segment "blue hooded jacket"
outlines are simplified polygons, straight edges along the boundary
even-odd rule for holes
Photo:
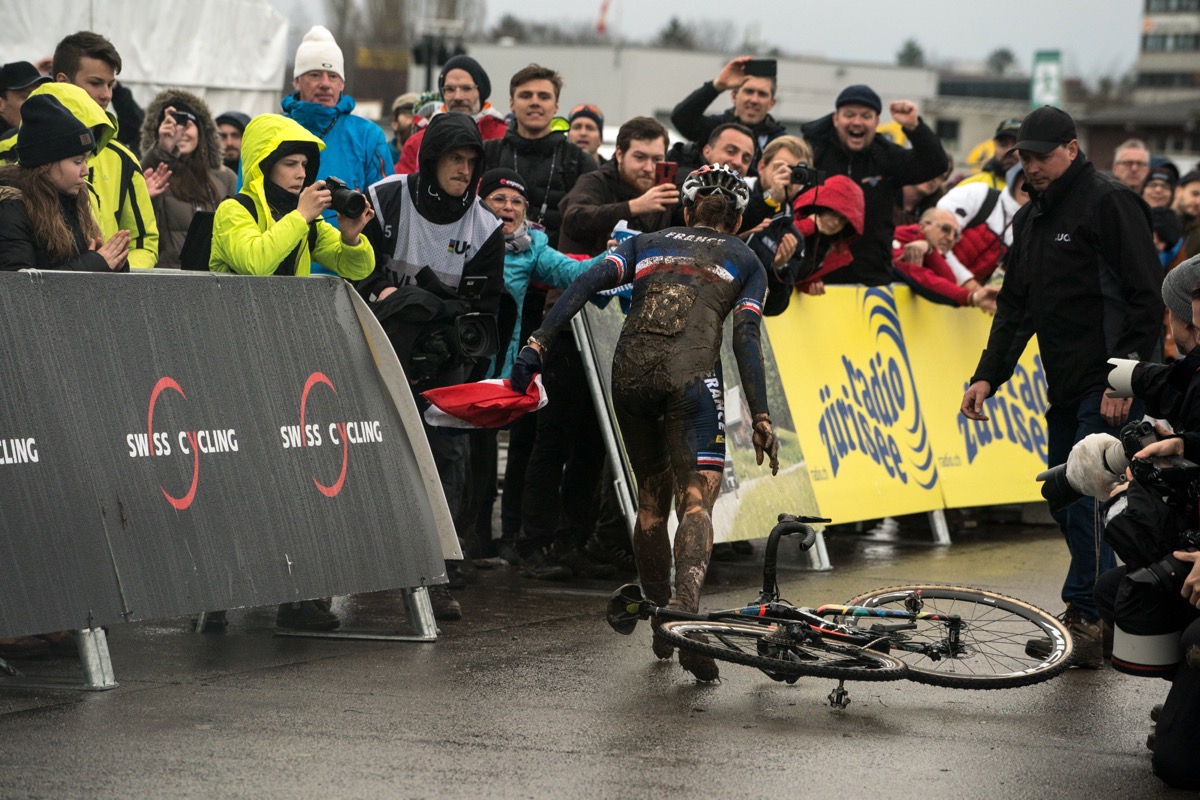
[[[326,148],[322,151],[318,180],[331,176],[337,177],[353,189],[364,192],[372,184],[393,173],[387,139],[383,131],[377,124],[351,113],[356,105],[354,98],[343,93],[336,105],[329,107],[300,100],[297,93],[287,96],[280,101],[284,114],[297,122],[314,135],[323,140]],[[336,211],[329,209],[324,214],[324,220],[337,227]],[[313,273],[332,274],[314,262]]]

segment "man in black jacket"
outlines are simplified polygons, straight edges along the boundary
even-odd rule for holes
[[[486,142],[484,146],[484,171],[500,167],[513,169],[525,179],[528,192],[528,222],[543,226],[551,247],[557,247],[561,218],[558,208],[560,201],[572,188],[580,175],[594,171],[597,167],[595,159],[567,140],[566,132],[551,130],[552,122],[558,111],[558,101],[563,79],[556,71],[532,63],[517,72],[510,81],[510,105],[514,118],[503,138]]]
[[[752,60],[750,56],[741,56],[732,60],[724,66],[716,79],[705,83],[677,105],[671,113],[671,123],[685,138],[697,143],[708,142],[713,129],[722,124],[737,122],[749,128],[754,133],[755,153],[751,168],[767,142],[787,132],[785,128],[769,114],[776,104],[776,77],[760,75],[748,76],[745,70],[746,63]],[[705,111],[720,94],[731,89],[732,107],[719,114],[706,115]]]
[[[894,200],[903,185],[923,183],[945,172],[948,158],[936,135],[920,118],[916,104],[904,99],[890,104],[892,118],[903,127],[912,149],[905,149],[875,135],[882,107],[880,97],[867,85],[851,85],[838,94],[835,113],[802,126],[803,137],[814,150],[813,166],[829,175],[845,175],[858,182],[864,192],[865,210],[863,235],[851,246],[854,261],[824,277],[824,283],[888,284],[892,280],[890,268]]]
[[[368,194],[377,215],[364,232],[374,245],[376,269],[358,288],[370,302],[398,352],[416,394],[429,388],[459,384],[482,376],[481,366],[459,353],[451,330],[455,315],[472,312],[497,315],[503,290],[504,240],[500,221],[477,197],[483,141],[473,117],[458,111],[436,115],[425,130],[416,174],[389,176],[369,187]],[[471,535],[472,519],[467,505],[469,449],[466,436],[450,435],[425,424],[425,431],[449,507],[460,536]],[[461,619],[462,610],[443,585],[429,587],[436,619]],[[421,309],[444,308],[446,313],[432,316]],[[448,562],[448,570],[455,579],[456,562]]]
[[[1014,239],[988,342],[962,401],[961,411],[968,419],[985,421],[984,403],[1010,376],[1030,337],[1036,332],[1045,369],[1050,406],[1046,413],[1048,466],[1064,463],[1073,445],[1089,433],[1117,434],[1134,410],[1132,399],[1105,396],[1110,358],[1145,360],[1155,357],[1164,313],[1160,292],[1162,273],[1152,241],[1148,208],[1142,199],[1111,177],[1098,172],[1079,148],[1071,116],[1047,105],[1031,113],[1020,125],[1017,144],[1030,200],[1013,219]],[[1077,667],[1103,667],[1101,630],[1093,593],[1096,574],[1115,566],[1111,548],[1097,544],[1093,501],[1087,497],[1054,514],[1065,535],[1071,561],[1061,594],[1068,607],[1064,618],[1075,639]]]

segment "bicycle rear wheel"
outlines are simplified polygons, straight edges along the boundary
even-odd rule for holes
[[[715,659],[756,667],[773,676],[811,676],[860,681],[885,681],[905,678],[907,669],[903,662],[885,654],[823,639],[812,640],[791,635],[780,625],[711,621],[672,621],[662,624],[658,634],[677,647],[710,656]],[[691,635],[702,635],[703,639],[693,639]]]
[[[1053,678],[1068,668],[1073,657],[1073,642],[1064,625],[1052,615],[1021,600],[985,590],[949,585],[919,584],[878,589],[853,598],[848,605],[958,615],[964,624],[957,643],[952,642],[947,622],[936,620],[914,620],[915,629],[888,632],[882,635],[892,642],[891,654],[908,665],[910,680],[936,686],[966,689],[1001,689],[1031,685]],[[886,631],[891,620],[846,616],[837,619],[843,626],[864,630]],[[1049,639],[1049,655],[1042,657],[1026,654],[1026,644],[1032,639]],[[924,652],[909,652],[896,645],[922,646]]]

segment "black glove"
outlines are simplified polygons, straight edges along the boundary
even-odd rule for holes
[[[533,347],[526,345],[520,351],[513,365],[511,375],[511,386],[513,391],[524,394],[533,379],[534,375],[542,371],[541,356]]]

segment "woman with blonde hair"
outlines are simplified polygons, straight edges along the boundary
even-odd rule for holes
[[[104,242],[96,219],[88,181],[88,159],[97,144],[91,131],[54,96],[46,94],[33,96],[23,104],[16,146],[18,165],[0,167],[0,270],[37,269],[87,271],[128,271],[129,231],[119,231]]]

